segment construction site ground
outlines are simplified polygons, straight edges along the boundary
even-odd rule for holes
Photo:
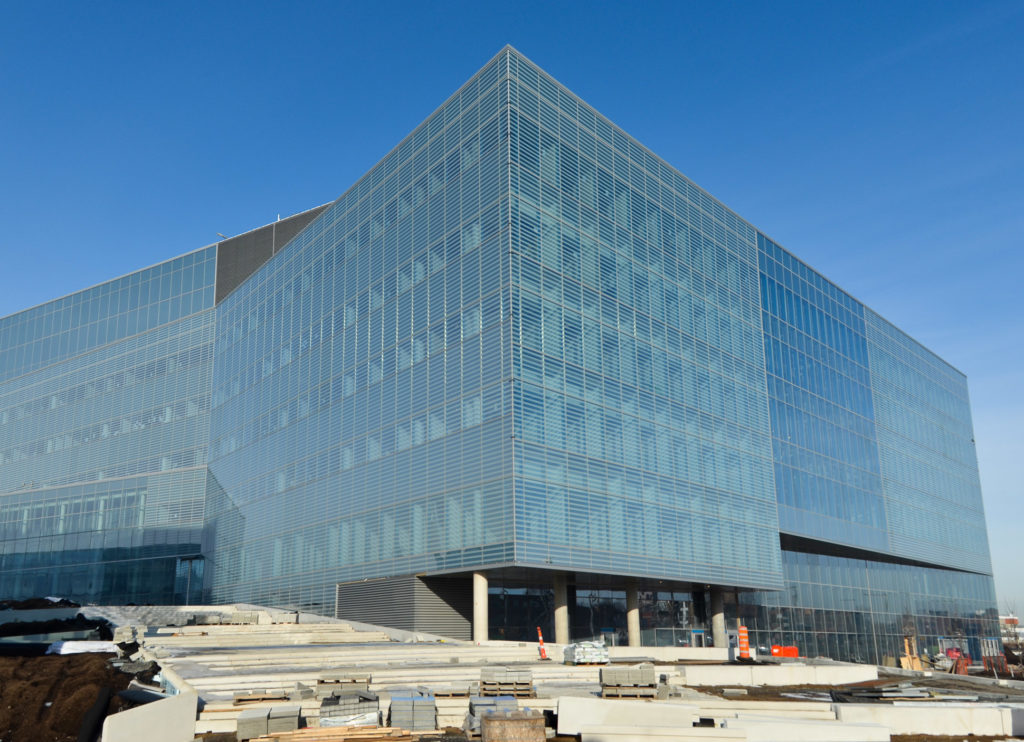
[[[886,679],[894,683],[910,683],[917,687],[927,688],[968,695],[980,695],[988,697],[997,702],[1024,703],[1024,689],[1011,687],[981,685],[961,676],[945,673],[934,673],[929,677],[910,678],[905,676],[887,675],[880,671],[879,680]],[[761,700],[827,700],[830,692],[836,688],[830,685],[794,685],[790,686],[745,686],[745,698]],[[702,686],[699,691],[721,697],[734,697],[726,693],[735,686]]]
[[[96,701],[101,688],[110,688],[114,691],[124,690],[132,677],[114,669],[108,661],[115,655],[97,654],[71,654],[22,657],[0,657],[0,739],[4,742],[76,742],[84,715]],[[125,704],[115,696],[109,701],[108,713],[116,713]]]
[[[566,718],[561,705],[572,699],[615,706],[615,714],[641,698],[600,699],[605,693],[600,666],[569,666],[560,662],[562,647],[547,645],[552,661],[541,661],[536,643],[497,641],[480,644],[246,606],[213,607],[115,607],[82,609],[90,620],[110,621],[114,639],[136,660],[158,662],[159,677],[143,674],[142,683],[161,683],[172,693],[196,693],[200,702],[195,721],[195,736],[208,742],[233,742],[245,694],[268,696],[260,704],[296,703],[305,726],[319,726],[320,698],[295,695],[301,689],[315,689],[324,672],[346,670],[373,677],[370,689],[379,696],[382,724],[387,721],[392,699],[422,692],[436,697],[437,731],[419,736],[420,742],[461,742],[477,738],[462,731],[470,696],[479,691],[484,668],[504,667],[532,673],[531,694],[518,699],[518,706]],[[611,648],[613,665],[651,662],[667,706],[692,708],[695,727],[711,721],[722,731],[742,735],[743,724],[803,724],[802,739],[814,729],[862,723],[842,720],[829,694],[833,689],[907,684],[945,696],[977,697],[979,707],[1012,706],[1024,712],[1024,683],[1012,680],[1001,683],[938,673],[923,674],[819,660],[793,662],[739,663],[726,661],[726,650],[691,650],[667,647]],[[0,657],[0,741],[63,742],[79,739],[82,721],[103,689],[123,690],[134,676],[117,671],[103,654]],[[933,734],[894,734],[883,738],[897,742],[979,741],[1013,739],[987,731],[977,734],[966,731],[946,737]],[[627,740],[629,732],[614,724],[647,724],[643,719],[637,722],[613,722],[602,738]],[[554,737],[555,742],[589,742],[586,734]],[[130,705],[114,697],[106,711],[115,714]],[[948,728],[932,725],[927,731],[945,733]],[[667,708],[656,701],[642,708]]]

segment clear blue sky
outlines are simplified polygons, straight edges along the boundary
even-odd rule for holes
[[[606,115],[793,252],[968,374],[1000,606],[1024,611],[1024,475],[1024,41],[1024,2],[599,2],[585,2],[145,3],[4,3],[0,66],[0,316],[188,251],[337,197],[506,43],[511,43]]]

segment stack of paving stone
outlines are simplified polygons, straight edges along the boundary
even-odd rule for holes
[[[299,726],[300,706],[297,705],[271,706],[267,722],[267,734],[292,731],[297,730]]]
[[[320,719],[335,717],[348,717],[372,713],[377,714],[379,707],[379,700],[377,695],[368,691],[351,691],[347,692],[336,692],[329,696],[321,699],[320,712]]]
[[[338,693],[368,691],[372,676],[368,674],[359,674],[341,670],[321,672],[318,677],[316,690],[317,698],[325,698]]]
[[[268,731],[268,718],[270,707],[263,706],[243,709],[237,719],[237,741],[247,740],[266,735]]]
[[[543,713],[536,710],[525,709],[516,711],[498,712],[485,715],[481,720],[481,734],[482,742],[545,742],[546,738],[545,721]]]
[[[654,698],[657,694],[657,680],[654,665],[647,663],[626,667],[601,667],[600,676],[602,687],[602,698]]]
[[[515,698],[511,696],[470,696],[469,709],[463,727],[464,731],[471,734],[479,734],[481,730],[481,722],[483,717],[490,714],[514,712],[518,710],[518,704]]]
[[[431,696],[395,696],[391,697],[389,723],[391,727],[396,727],[412,731],[428,731],[437,729],[437,713],[435,697]]]
[[[316,691],[312,688],[300,682],[296,682],[294,690],[290,691],[288,695],[288,700],[295,701],[300,701],[313,698],[316,696]]]
[[[579,665],[594,664],[606,664],[610,661],[608,649],[603,641],[584,641],[565,646],[563,657],[565,664]]]
[[[529,698],[535,695],[533,686],[532,673],[529,669],[513,669],[506,667],[486,667],[481,669],[480,688],[479,696],[512,696],[518,698]]]

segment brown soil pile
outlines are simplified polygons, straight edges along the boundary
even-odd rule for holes
[[[785,694],[796,694],[819,693],[826,694],[839,686],[823,685],[766,686],[740,686],[694,686],[693,689],[706,694],[726,697],[730,700],[760,700],[796,701],[801,699],[791,698]],[[725,695],[725,688],[742,688],[747,690],[747,695]]]
[[[36,597],[23,600],[19,600],[7,599],[0,601],[0,610],[15,609],[21,610],[36,609],[46,609],[66,607],[81,607],[78,603],[62,598],[56,601],[45,598]]]
[[[956,675],[937,673],[930,677],[912,678],[893,676],[880,676],[880,680],[895,683],[911,682],[915,687],[979,696],[982,701],[1009,700],[1016,702],[1024,702],[1024,690],[1010,687],[973,683]],[[845,690],[858,684],[850,686],[812,685],[780,686],[747,686],[747,696],[726,696],[724,692],[725,688],[737,688],[741,686],[702,686],[693,688],[704,693],[728,698],[732,700],[763,700],[792,701],[797,700],[788,694],[827,694],[833,690]]]
[[[62,619],[53,619],[42,621],[20,622],[10,622],[0,625],[0,637],[17,636],[31,634],[42,634],[56,632],[84,630],[95,630],[100,639],[108,641],[112,639],[112,632],[107,622],[102,619],[88,619],[79,613],[74,618]]]
[[[83,716],[95,702],[101,687],[109,687],[115,693],[126,688],[132,676],[116,670],[107,663],[112,654],[74,654],[33,657],[0,657],[0,738],[5,742],[76,742]],[[110,700],[110,714],[121,708],[123,702],[115,697]]]

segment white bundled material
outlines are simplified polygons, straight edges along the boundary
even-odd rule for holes
[[[107,653],[118,654],[118,647],[114,642],[108,641],[78,640],[69,640],[67,641],[57,641],[52,643],[46,650],[46,654],[59,654],[63,655],[67,654],[88,653]]]
[[[586,641],[574,643],[566,646],[563,655],[564,663],[569,664],[607,664],[609,660],[608,648],[603,641]]]

